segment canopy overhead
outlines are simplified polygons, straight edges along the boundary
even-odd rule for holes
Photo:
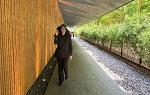
[[[107,13],[121,6],[126,4],[131,1],[134,1],[132,0],[58,0],[59,2],[59,6],[64,20],[66,25],[71,26],[81,25],[86,23],[101,16],[102,16]]]

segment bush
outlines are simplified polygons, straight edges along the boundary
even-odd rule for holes
[[[85,25],[77,29],[77,30],[79,33],[79,35],[93,41],[93,40],[99,42],[104,43],[109,42],[113,43],[114,46],[118,48],[118,47],[122,47],[123,44],[127,44],[128,45],[133,49],[134,49],[137,54],[138,54],[140,58],[149,57],[149,59],[150,59],[150,17],[148,15],[144,15],[139,18],[138,16],[134,16],[127,19],[123,22],[118,24],[113,24],[108,26],[104,25],[99,25],[99,26],[91,24],[89,25]],[[146,61],[150,63],[150,60],[146,60]]]

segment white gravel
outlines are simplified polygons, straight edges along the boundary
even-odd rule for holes
[[[121,89],[125,91],[127,94],[128,95],[150,95],[150,77],[143,75],[133,68],[126,64],[120,60],[99,49],[95,46],[94,46],[83,40],[77,37],[73,38],[73,39],[85,48],[86,50],[93,58],[105,71],[113,80],[117,82]]]

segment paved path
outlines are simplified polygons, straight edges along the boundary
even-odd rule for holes
[[[69,79],[64,81],[64,83],[60,86],[58,86],[58,82],[57,67],[56,67],[49,84],[45,93],[45,95],[125,95],[125,93],[119,88],[118,84],[113,81],[105,72],[91,57],[83,48],[83,47],[79,45],[76,41],[73,40],[73,60],[69,61]]]

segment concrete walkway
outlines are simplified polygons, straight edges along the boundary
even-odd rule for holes
[[[119,88],[118,84],[113,81],[103,70],[91,57],[83,48],[83,47],[73,40],[73,58],[70,62],[69,60],[69,79],[64,81],[64,83],[60,86],[58,86],[58,80],[57,67],[56,67],[49,84],[45,93],[45,95],[125,95],[125,93]]]

